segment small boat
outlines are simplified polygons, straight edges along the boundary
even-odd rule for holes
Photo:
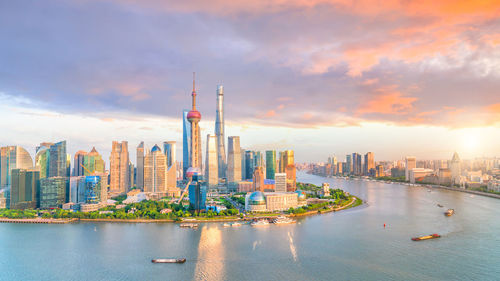
[[[449,209],[443,214],[446,216],[450,216],[454,214],[454,209]]]
[[[436,205],[441,208],[443,207],[443,205],[439,204]]]
[[[250,224],[253,226],[264,226],[269,225],[269,221],[267,219],[263,219],[261,220],[255,221]]]
[[[182,258],[178,259],[154,259],[153,258],[152,263],[185,263],[186,261],[186,259],[185,258]]]
[[[181,223],[180,226],[182,228],[198,228],[199,225],[194,223]]]
[[[223,227],[231,227],[231,224],[227,223],[225,223],[224,222]]]
[[[289,224],[296,223],[296,221],[292,219],[286,217],[280,216],[273,220],[273,223],[276,224]]]
[[[244,225],[240,222],[235,222],[230,225],[233,227],[238,227]]]
[[[416,237],[410,239],[414,241],[419,241],[424,240],[440,238],[441,236],[438,234],[433,234],[429,235],[420,237]]]

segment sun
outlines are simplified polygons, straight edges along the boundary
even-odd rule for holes
[[[470,151],[474,151],[478,149],[480,144],[480,141],[478,136],[474,134],[467,134],[463,139],[463,146],[466,150]]]

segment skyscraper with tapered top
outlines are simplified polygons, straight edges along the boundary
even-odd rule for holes
[[[199,122],[201,119],[201,114],[196,108],[196,101],[195,80],[195,73],[193,73],[193,80],[192,103],[192,108],[187,115],[187,118],[191,125],[191,138],[190,161],[190,167],[196,168],[201,170],[202,159],[201,150],[201,143]]]
[[[137,171],[136,174],[136,187],[142,190],[143,190],[144,186],[144,156],[145,158],[144,149],[144,142],[141,142],[138,146],[136,155],[137,159],[136,166]]]
[[[225,145],[225,135],[224,112],[224,89],[222,85],[218,85],[216,93],[217,95],[216,122],[215,120],[215,134],[217,138],[217,145],[218,167],[218,178],[226,178],[227,172],[227,167]]]

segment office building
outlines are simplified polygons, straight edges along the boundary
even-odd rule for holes
[[[69,195],[68,197],[70,202],[77,204],[78,203],[84,203],[85,201],[86,176],[71,176],[69,182]]]
[[[298,193],[294,192],[266,192],[256,191],[245,196],[245,207],[246,211],[255,212],[265,212],[280,211],[287,210],[291,208],[296,208],[299,206]]]
[[[351,155],[346,155],[346,162],[345,169],[343,169],[345,174],[351,174],[353,169],[352,168],[352,159]]]
[[[375,165],[374,156],[373,152],[369,152],[364,155],[364,163],[363,167],[364,167],[363,171],[364,175],[370,175],[371,170],[374,169],[375,171]]]
[[[246,150],[241,148],[240,147],[241,157],[241,170],[242,180],[246,180],[247,179],[246,170]]]
[[[110,157],[110,192],[116,194],[120,194],[127,193],[131,186],[130,179],[129,161],[128,142],[126,141],[118,142],[113,140],[112,145],[112,149]]]
[[[190,166],[190,161],[191,155],[190,157],[191,141],[191,125],[187,118],[188,112],[190,111],[185,109],[184,111],[183,109],[183,176],[185,180],[186,178],[186,174],[187,170]]]
[[[167,159],[166,155],[162,153],[160,148],[156,145],[144,156],[144,192],[159,193],[167,193]]]
[[[289,164],[286,168],[285,170],[286,174],[286,180],[287,190],[288,192],[292,192],[296,190],[296,168],[294,164]]]
[[[254,152],[249,150],[248,149],[245,153],[245,166],[246,170],[245,175],[246,173],[246,179],[252,179],[255,167],[254,164]]]
[[[9,146],[5,147],[0,147],[0,188],[11,186],[11,173],[13,169],[29,169],[33,167],[33,162],[32,158],[28,152],[23,148],[19,146]],[[8,202],[11,199],[7,198]]]
[[[212,135],[208,134],[207,136],[206,149],[206,153],[205,176],[205,180],[207,183],[209,188],[213,188],[217,187],[218,183],[219,176],[218,167],[219,167],[218,163],[217,142],[218,140],[216,135]]]
[[[260,191],[264,192],[264,175],[263,168],[260,166],[259,166],[254,169],[253,180],[253,190],[256,191]]]
[[[457,185],[459,185],[461,182],[461,161],[459,157],[457,152],[454,152],[454,153],[450,162],[450,166],[449,164],[451,175],[451,180],[452,184]]]
[[[145,142],[141,141],[136,150],[136,159],[137,157],[136,166],[137,164],[136,171],[136,187],[139,189],[144,190],[144,156],[145,158],[144,149],[144,143]]]
[[[293,165],[294,163],[294,151],[292,150],[288,150],[280,152],[279,171],[281,173],[285,173],[286,171],[286,167],[289,165]]]
[[[87,152],[83,151],[79,150],[81,151],[76,152],[74,156],[74,160],[73,171],[72,175],[75,176],[83,176],[85,172],[84,167],[83,169],[85,158],[85,157],[87,154]]]
[[[69,164],[70,162],[68,158],[68,154],[66,152],[66,141],[62,141],[49,146],[49,155],[48,160],[49,158],[48,171],[48,177],[70,177],[69,168],[70,168]]]
[[[230,136],[228,139],[228,149],[227,172],[227,181],[229,190],[234,190],[237,183],[242,180],[242,170],[241,163],[242,165],[241,156],[242,154],[240,148],[240,136]]]
[[[92,175],[96,173],[104,173],[105,171],[105,162],[102,157],[97,151],[94,146],[90,153],[86,154],[84,157],[84,161],[83,165],[84,165],[83,171],[84,169],[84,174],[82,175],[88,176]]]
[[[85,189],[84,196],[83,200],[85,204],[99,204],[107,201],[107,187],[105,182],[105,177],[97,175],[92,176],[85,176]]]
[[[206,187],[201,185],[201,179],[200,174],[195,172],[192,176],[192,180],[191,183],[188,188],[189,198],[190,203],[191,207],[198,211],[200,210],[204,210],[206,206]]]
[[[39,178],[40,172],[36,170],[32,169],[28,170],[24,169],[11,169],[11,176],[12,182],[10,196],[10,209],[34,209],[39,207]]]
[[[286,182],[287,178],[287,174],[285,173],[276,173],[275,176],[275,192],[286,192],[287,190],[287,184]]]
[[[181,191],[177,187],[177,171],[176,148],[176,141],[165,141],[164,144],[164,153],[166,157],[167,165],[167,190],[168,196],[172,196]]]
[[[266,179],[270,179],[274,180],[275,179],[276,167],[276,151],[274,150],[269,150],[267,151],[266,152]]]
[[[416,168],[416,157],[411,156],[407,156],[405,159],[405,180],[408,181],[410,180],[410,174],[409,174],[412,169]]]
[[[40,209],[61,208],[63,204],[67,202],[67,195],[69,187],[69,182],[67,177],[52,177],[40,179]]]
[[[361,155],[357,153],[353,153],[352,156],[352,168],[353,168],[352,172],[354,175],[358,175],[358,176],[362,174],[362,164]]]
[[[224,90],[222,85],[218,85],[216,93],[217,97],[216,119],[215,124],[215,133],[217,140],[217,148],[218,164],[218,168],[219,178],[226,178],[227,166],[226,162],[225,139],[225,135],[224,112]]]

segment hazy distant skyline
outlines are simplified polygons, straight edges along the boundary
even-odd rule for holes
[[[70,153],[95,147],[108,158],[112,140],[128,140],[131,154],[142,139],[149,145],[175,139],[181,149],[181,110],[190,108],[191,72],[197,71],[198,107],[203,117],[200,125],[203,136],[214,131],[216,86],[223,83],[225,91],[226,136],[240,135],[242,147],[249,149],[295,149],[297,161],[323,161],[334,153],[342,160],[346,153],[374,151],[376,160],[395,160],[412,154],[421,159],[450,159],[454,150],[463,158],[500,155],[500,28],[500,6],[496,2],[448,1],[355,1],[353,5],[346,1],[164,1],[152,0],[0,1],[0,119],[0,145],[21,145],[34,154],[34,148],[39,142],[67,140]]]

